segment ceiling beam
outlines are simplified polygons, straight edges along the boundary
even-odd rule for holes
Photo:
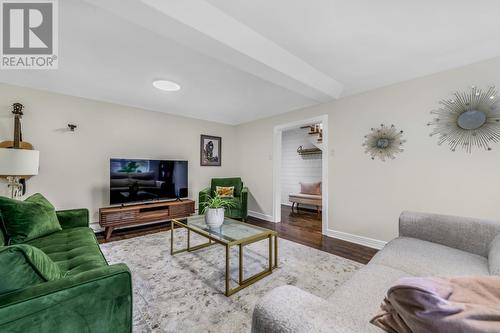
[[[160,34],[258,77],[288,89],[318,102],[325,102],[339,97],[343,87],[340,83],[289,52],[272,41],[264,37],[214,6],[203,0],[143,0],[139,1],[133,0],[87,0],[95,5],[110,11],[134,23]]]

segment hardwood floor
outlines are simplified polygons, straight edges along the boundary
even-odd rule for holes
[[[317,215],[316,211],[300,209],[298,213],[291,211],[291,207],[283,205],[281,208],[282,219],[281,223],[274,223],[265,221],[252,217],[248,218],[247,223],[257,225],[277,231],[280,237],[289,240],[349,259],[366,264],[378,251],[375,249],[325,236],[321,234],[321,217]]]
[[[292,241],[362,263],[366,263],[376,254],[377,250],[349,242],[328,237],[321,234],[321,217],[318,217],[316,211],[311,211],[300,209],[299,213],[292,212],[289,206],[282,206],[282,223],[276,223],[268,222],[252,217],[248,217],[247,223],[253,224],[277,231],[280,237]],[[110,241],[122,240],[154,233],[162,231],[166,231],[170,230],[170,222],[164,222],[156,224],[143,226],[139,226],[125,229],[116,229],[113,233]],[[100,243],[104,243],[104,238],[102,233],[98,233],[97,238]]]

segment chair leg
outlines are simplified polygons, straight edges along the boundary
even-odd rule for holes
[[[296,210],[298,214],[299,212],[299,203],[296,203]]]

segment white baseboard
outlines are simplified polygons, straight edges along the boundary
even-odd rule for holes
[[[388,243],[383,241],[362,236],[352,234],[344,232],[328,229],[326,233],[327,236],[338,239],[365,246],[373,248],[380,250]]]
[[[264,214],[259,212],[252,211],[248,211],[248,215],[256,218],[271,222],[274,222],[273,216]]]

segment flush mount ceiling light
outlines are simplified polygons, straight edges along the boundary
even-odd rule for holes
[[[180,85],[174,82],[166,80],[156,80],[152,83],[155,88],[156,88],[163,91],[171,91],[169,92],[177,91],[181,89]]]

